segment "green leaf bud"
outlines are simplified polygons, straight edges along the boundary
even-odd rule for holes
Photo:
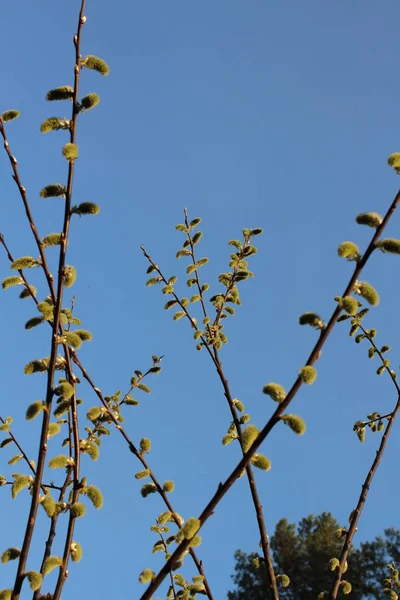
[[[61,244],[62,236],[60,233],[51,233],[49,234],[43,238],[42,242],[45,247],[53,247]]]
[[[79,502],[76,502],[71,505],[70,509],[70,513],[73,518],[78,518],[83,517],[86,513],[86,509],[85,505]]]
[[[57,405],[57,406],[53,412],[53,413],[55,417],[59,418],[69,411],[69,410],[71,406],[71,401],[69,400],[61,400]]]
[[[129,395],[128,394],[125,398],[125,404],[128,405],[133,406],[137,406],[140,404],[139,401],[135,400],[134,398]]]
[[[89,110],[93,108],[98,105],[100,101],[100,97],[95,93],[91,93],[81,99],[81,107],[85,110]]]
[[[11,547],[6,550],[5,550],[1,556],[1,562],[3,563],[7,563],[11,560],[15,560],[16,559],[20,556],[21,552],[18,548],[12,547]]]
[[[183,532],[184,538],[189,540],[192,539],[200,528],[201,524],[199,519],[192,517],[187,520],[183,526],[182,530]]]
[[[369,304],[373,306],[377,306],[380,300],[378,292],[367,282],[356,282],[354,288],[354,292],[362,296]]]
[[[276,577],[277,580],[280,585],[285,588],[289,586],[290,584],[290,578],[285,574],[278,574]]]
[[[173,299],[167,302],[164,307],[165,310],[169,310],[171,308],[176,304],[177,304],[177,300]],[[159,281],[155,282],[158,283],[158,282]]]
[[[362,428],[357,428],[356,431],[357,436],[360,441],[360,442],[364,443],[365,441],[365,435],[366,431],[365,427],[360,427]]]
[[[23,457],[22,453],[17,455],[13,456],[8,462],[9,465],[13,465],[19,462]]]
[[[88,454],[93,461],[97,461],[99,457],[100,452],[99,448],[97,444],[91,441],[85,441],[87,440],[81,442],[81,452]]]
[[[302,367],[299,372],[299,375],[301,379],[304,383],[308,385],[312,385],[314,382],[317,376],[317,372],[315,368],[312,366],[309,365]]]
[[[50,90],[46,95],[46,101],[55,101],[68,99],[71,100],[73,99],[74,89],[70,86],[62,86]]]
[[[169,493],[173,491],[175,487],[174,481],[168,480],[164,482],[163,487],[164,492]]]
[[[41,189],[40,194],[42,198],[56,197],[63,196],[65,197],[67,190],[67,188],[63,185],[58,183],[56,184],[52,184],[48,185]]]
[[[143,485],[141,489],[141,494],[143,498],[146,498],[148,495],[153,494],[157,492],[157,488],[155,484],[151,483],[147,483]]]
[[[5,290],[12,286],[19,285],[24,283],[22,278],[18,276],[10,276],[6,278],[5,278],[2,283],[2,288]]]
[[[51,494],[48,494],[42,498],[40,502],[44,509],[48,517],[53,517],[56,511],[56,505],[54,499],[49,495]]]
[[[241,424],[245,424],[249,422],[250,420],[250,416],[249,414],[245,414],[241,416],[240,421]]]
[[[58,468],[64,468],[72,464],[71,459],[69,458],[65,455],[57,455],[49,460],[48,465],[48,467],[53,469]]]
[[[271,468],[271,461],[265,455],[255,453],[251,459],[251,463],[256,467],[264,471],[269,471]]]
[[[348,581],[342,580],[340,583],[341,590],[343,594],[347,595],[350,594],[352,590],[352,586]]]
[[[176,258],[178,259],[184,257],[191,256],[191,251],[187,249],[180,249],[176,254]]]
[[[27,285],[22,291],[19,296],[22,299],[31,297],[31,295],[32,293],[35,298],[37,290],[34,285]]]
[[[87,496],[93,504],[94,508],[99,509],[103,506],[103,502],[104,502],[103,496],[101,492],[98,488],[93,485],[90,485],[82,489],[81,493]]]
[[[27,571],[24,576],[28,580],[30,587],[32,591],[36,591],[40,589],[41,585],[42,585],[43,577],[41,573],[36,571]]]
[[[43,323],[44,321],[43,317],[32,317],[32,318],[28,320],[25,324],[25,329],[28,330],[29,330]]]
[[[173,319],[174,321],[178,321],[179,320],[185,316],[185,312],[183,311],[179,311],[174,314]]]
[[[376,352],[374,347],[370,347],[368,350],[368,356],[371,360],[375,355],[375,351]]]
[[[80,562],[80,561],[82,557],[82,549],[81,545],[77,542],[73,541],[71,544],[71,558],[73,562]]]
[[[356,222],[362,225],[366,225],[370,227],[377,228],[382,222],[382,216],[375,212],[369,212],[367,213],[363,213],[359,214],[356,218]]]
[[[383,374],[386,368],[385,365],[382,365],[379,367],[378,368],[376,372],[378,376],[379,374],[379,376]]]
[[[24,372],[27,376],[28,375],[39,372],[45,372],[47,371],[49,366],[49,362],[47,358],[45,359],[40,359],[34,360],[27,364],[24,368]]]
[[[150,439],[146,438],[142,438],[140,442],[140,450],[141,454],[149,453],[151,448],[151,443]]]
[[[356,260],[356,261],[360,259],[359,249],[357,245],[350,241],[346,241],[339,245],[338,250],[338,256],[346,259],[350,261]]]
[[[14,500],[20,492],[31,484],[33,480],[32,477],[25,475],[13,474],[14,480],[14,481],[11,487],[12,497]]]
[[[329,560],[329,569],[330,571],[334,571],[335,569],[339,567],[340,563],[340,562],[337,558],[333,558]]]
[[[43,575],[47,575],[53,570],[56,568],[61,566],[63,562],[61,557],[55,556],[48,556],[50,557],[46,558],[43,564],[42,571],[43,571]]]
[[[155,573],[150,569],[145,569],[140,573],[139,578],[139,582],[143,584],[149,583],[155,576]]]
[[[201,223],[202,219],[200,217],[196,217],[189,224],[191,228],[193,228],[197,226],[197,225]]]
[[[244,430],[242,436],[242,448],[244,453],[246,453],[250,448],[257,437],[258,437],[259,431],[255,425],[248,425]]]
[[[12,439],[11,437],[9,438],[5,438],[0,444],[0,448],[3,448],[12,443]]]
[[[56,395],[61,397],[65,399],[70,399],[74,394],[74,386],[69,383],[68,381],[60,379],[60,384],[55,389],[54,387],[54,392]]]
[[[63,280],[63,285],[68,288],[72,286],[75,283],[77,275],[76,269],[71,265],[67,265],[64,267]]]
[[[89,420],[93,422],[97,420],[100,416],[102,413],[101,407],[95,406],[88,410],[88,411],[86,415]]]
[[[78,147],[76,144],[72,143],[68,143],[66,144],[65,144],[62,150],[62,154],[67,161],[71,162],[75,161],[78,157],[79,152],[78,151]]]
[[[13,270],[22,270],[28,268],[33,268],[37,266],[39,264],[37,260],[30,256],[24,256],[15,260],[11,263],[10,268]]]
[[[299,435],[303,435],[305,433],[306,427],[306,426],[302,418],[298,416],[291,414],[286,414],[281,417],[281,420],[292,429],[295,433]]]
[[[82,341],[91,341],[93,336],[92,335],[89,331],[80,329],[79,330],[75,330],[73,333],[79,337]]]
[[[99,214],[100,210],[100,208],[98,204],[91,202],[85,202],[73,207],[71,210],[71,214],[76,214],[80,216],[85,215],[95,215]]]
[[[396,172],[398,175],[400,172],[400,153],[393,153],[389,156],[388,161],[388,165],[393,168]]]
[[[45,302],[40,302],[37,306],[38,309],[42,314],[45,320],[52,320],[54,315],[54,309],[53,305],[48,303],[49,302],[43,301]]]
[[[138,388],[147,393],[151,393],[151,392],[150,388],[146,385],[142,383],[140,383],[139,385],[138,383]]]
[[[302,314],[299,318],[299,324],[302,325],[309,325],[314,328],[317,329],[322,329],[324,328],[324,324],[321,318],[318,314],[310,312],[307,312]]]
[[[26,420],[31,420],[38,416],[42,411],[44,409],[44,405],[42,401],[36,401],[31,404],[28,408],[26,412]]]
[[[19,111],[14,109],[11,109],[6,111],[1,114],[1,119],[5,122],[9,122],[16,119],[20,116],[20,112]]]
[[[239,412],[243,412],[244,410],[244,404],[239,400],[234,398],[233,403],[235,407]]]
[[[339,304],[340,306],[347,314],[352,315],[356,315],[358,310],[359,304],[357,300],[351,296],[347,296],[339,299]]]
[[[42,122],[40,129],[42,133],[49,133],[47,132],[63,129],[69,129],[71,123],[67,119],[63,118],[55,117],[50,117]]]
[[[202,232],[198,231],[200,232],[196,232],[192,239],[192,244],[195,245],[200,241],[203,235]]]
[[[82,67],[85,67],[89,69],[94,70],[98,72],[103,76],[107,76],[109,73],[109,68],[106,62],[102,59],[96,56],[92,55],[87,55],[81,62]]]
[[[225,446],[232,442],[233,440],[237,439],[237,435],[235,434],[226,434],[222,439],[222,444]]]
[[[47,435],[47,439],[49,439],[60,433],[61,429],[60,425],[58,423],[52,422],[53,423],[49,423],[48,431]]]
[[[152,552],[154,554],[165,549],[164,544],[162,540],[159,540],[154,544]]]
[[[149,476],[150,472],[149,469],[145,469],[141,471],[140,471],[135,474],[135,478],[138,479],[143,479]]]
[[[263,388],[263,393],[270,396],[273,400],[279,403],[283,402],[285,400],[286,396],[286,392],[284,388],[280,384],[274,383],[267,383]]]
[[[383,251],[389,253],[396,254],[400,254],[400,240],[389,238],[388,238],[378,242],[376,246]]]
[[[385,345],[381,347],[380,352],[383,354],[389,351],[390,351],[390,347],[391,346]]]

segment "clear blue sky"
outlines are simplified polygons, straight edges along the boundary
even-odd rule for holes
[[[144,288],[146,264],[138,247],[143,244],[168,275],[181,275],[179,293],[186,295],[184,265],[173,258],[183,238],[174,228],[187,206],[192,217],[202,216],[202,253],[212,260],[200,274],[213,285],[229,260],[228,239],[239,236],[243,227],[264,227],[252,265],[257,277],[242,286],[243,306],[226,326],[230,340],[221,357],[234,395],[244,401],[254,423],[262,427],[275,407],[260,391],[264,382],[277,381],[289,388],[316,339],[315,332],[298,327],[298,315],[312,309],[328,319],[353,267],[335,256],[338,243],[350,239],[365,247],[371,232],[354,224],[354,215],[367,210],[385,212],[400,182],[386,164],[388,154],[399,150],[398,2],[359,0],[349,2],[288,1],[114,2],[88,0],[81,51],[106,58],[112,71],[107,79],[85,70],[82,77],[82,93],[99,92],[102,104],[79,120],[75,202],[90,200],[102,205],[99,217],[74,219],[67,262],[77,265],[76,313],[95,337],[79,354],[98,386],[107,394],[126,389],[134,369],[147,369],[153,354],[165,354],[162,373],[150,383],[153,393],[126,414],[126,428],[137,442],[144,434],[154,441],[149,460],[160,480],[172,478],[177,486],[171,497],[175,509],[186,517],[198,514],[239,458],[238,448],[220,445],[230,419],[219,381],[205,354],[197,353],[186,322],[175,323],[162,307],[165,299],[159,290]],[[372,411],[387,412],[396,400],[387,378],[377,377],[363,347],[348,339],[346,324],[339,325],[331,337],[318,364],[318,379],[314,387],[301,390],[290,410],[306,419],[308,433],[300,439],[283,426],[275,429],[262,448],[273,462],[272,472],[256,474],[270,534],[280,517],[295,521],[308,514],[330,511],[344,523],[356,502],[365,473],[374,455],[379,436],[370,435],[362,446],[351,429],[354,422]],[[40,200],[37,193],[47,182],[65,181],[66,165],[59,152],[66,137],[62,132],[40,136],[39,122],[51,115],[69,116],[70,105],[47,105],[43,97],[51,87],[72,83],[73,39],[79,2],[5,3],[2,9],[1,66],[1,110],[18,107],[22,117],[8,127],[10,139],[42,235],[61,229],[61,202]],[[102,446],[101,459],[94,465],[84,456],[83,471],[105,494],[105,507],[78,522],[75,537],[83,544],[84,558],[80,565],[72,564],[62,600],[92,596],[134,600],[143,590],[136,578],[143,567],[160,568],[162,555],[150,555],[156,537],[148,530],[163,508],[157,496],[141,499],[140,485],[133,477],[139,466],[115,432]],[[43,397],[44,381],[40,375],[27,378],[21,374],[26,361],[49,353],[46,330],[24,331],[24,322],[36,313],[28,301],[17,301],[15,289],[1,295],[0,327],[2,342],[1,414],[15,417],[14,431],[35,459],[39,420],[26,425],[24,414],[28,403]],[[203,543],[199,551],[216,598],[223,599],[230,588],[234,549],[255,550],[259,540],[245,478],[241,479],[203,530]],[[397,473],[400,445],[397,426],[362,516],[357,542],[374,537],[386,527],[399,526]],[[367,325],[378,329],[378,342],[392,344],[393,367],[399,365],[398,258],[378,255],[372,259],[364,275],[381,293],[381,306],[371,312]],[[36,252],[4,155],[0,162],[1,191],[0,228],[16,256]],[[27,492],[11,503],[9,489],[0,490],[1,547],[20,546],[29,500]],[[13,564],[0,567],[0,588],[12,584]],[[97,402],[87,387],[82,385],[83,413]],[[39,567],[43,543],[38,539],[28,568]],[[400,216],[396,214],[387,232],[399,238]],[[2,451],[1,473],[15,472],[6,465],[11,450]],[[0,255],[2,278],[9,274],[7,258]],[[51,441],[49,455],[58,453],[58,440]],[[38,531],[48,526],[41,515]],[[61,535],[54,546],[60,553]]]

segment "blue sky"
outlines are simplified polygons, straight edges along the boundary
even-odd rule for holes
[[[108,61],[111,71],[107,79],[85,70],[82,76],[82,95],[96,90],[102,103],[78,122],[80,157],[76,167],[74,202],[95,201],[102,207],[99,217],[74,219],[67,261],[78,268],[78,281],[67,297],[76,294],[76,313],[95,338],[80,351],[81,360],[105,395],[127,387],[134,370],[150,367],[151,354],[165,354],[162,373],[149,382],[153,393],[126,413],[126,428],[136,442],[145,435],[154,441],[149,461],[160,480],[173,479],[177,485],[170,501],[185,518],[199,513],[239,458],[238,447],[222,447],[221,440],[229,424],[229,413],[216,375],[205,353],[197,353],[186,322],[173,323],[160,290],[145,288],[145,262],[139,248],[142,243],[168,276],[179,275],[178,293],[186,295],[184,264],[174,258],[183,238],[175,229],[187,206],[190,217],[203,217],[201,251],[211,262],[200,274],[213,286],[229,261],[228,239],[239,237],[243,227],[264,227],[252,265],[256,277],[242,286],[243,305],[225,327],[230,340],[221,357],[234,395],[243,401],[255,424],[262,427],[275,407],[261,392],[264,382],[277,381],[289,388],[317,338],[315,332],[298,327],[298,315],[310,309],[328,319],[353,267],[336,257],[337,244],[350,238],[365,249],[371,232],[354,224],[359,211],[385,211],[397,191],[398,181],[387,165],[387,156],[398,149],[398,3],[355,0],[350,3],[233,1],[173,2],[88,2],[82,45],[82,54],[96,54]],[[368,361],[366,347],[350,341],[346,324],[338,325],[324,349],[315,385],[300,391],[290,410],[307,421],[307,434],[300,439],[285,427],[277,427],[261,449],[273,462],[272,472],[256,474],[270,534],[282,516],[293,522],[310,513],[330,511],[343,523],[354,506],[378,442],[377,434],[361,445],[352,431],[353,423],[371,411],[388,412],[396,400],[390,381],[375,376],[376,365]],[[61,229],[62,202],[41,200],[37,193],[47,183],[65,180],[66,166],[61,154],[64,132],[41,136],[38,125],[49,115],[69,116],[70,105],[47,105],[43,97],[50,88],[72,83],[73,45],[79,2],[57,5],[47,0],[6,4],[2,7],[1,68],[1,110],[18,107],[22,117],[7,128],[41,235]],[[142,500],[134,473],[140,468],[115,432],[102,446],[100,460],[93,464],[84,456],[83,471],[105,494],[105,507],[78,522],[75,537],[84,547],[83,563],[72,566],[62,600],[85,596],[138,598],[143,590],[136,578],[143,567],[160,568],[162,556],[150,554],[156,538],[148,530],[163,507],[157,496]],[[43,396],[44,382],[42,376],[23,377],[23,367],[30,359],[47,355],[49,342],[46,330],[24,331],[24,322],[36,313],[28,301],[20,302],[14,289],[1,294],[0,328],[4,347],[1,414],[14,416],[14,431],[34,459],[40,423],[23,420],[27,405]],[[239,480],[205,527],[199,551],[216,598],[224,598],[231,585],[234,549],[255,550],[259,540],[245,478]],[[386,527],[398,526],[398,435],[396,426],[360,522],[357,540],[371,539]],[[371,312],[366,325],[378,328],[378,343],[392,345],[392,365],[399,366],[397,257],[373,255],[363,276],[379,290],[382,304]],[[4,154],[0,164],[1,189],[0,228],[16,257],[36,252]],[[0,493],[2,515],[2,548],[21,543],[30,496],[24,492],[12,503],[7,488]],[[29,568],[39,567],[46,521],[41,515]],[[1,567],[0,587],[11,585],[15,573],[12,563]],[[82,383],[82,416],[97,400]],[[399,238],[400,214],[395,215],[386,234]],[[6,466],[11,450],[4,449],[0,471],[9,476],[16,469]],[[0,255],[2,278],[9,274],[7,258]],[[46,295],[39,271],[31,278]],[[49,446],[49,455],[59,453],[57,438]],[[55,250],[49,250],[50,262],[55,270]],[[55,551],[60,552],[62,537],[57,537]],[[194,575],[187,559],[187,576]]]

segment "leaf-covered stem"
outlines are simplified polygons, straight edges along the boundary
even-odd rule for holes
[[[51,555],[52,548],[56,533],[57,523],[58,523],[59,513],[55,513],[51,518],[49,533],[45,545],[45,549],[40,570],[43,575],[44,571],[44,567],[46,559]],[[71,473],[72,467],[68,467],[63,485],[60,489],[60,493],[58,497],[58,502],[63,502],[67,489],[71,482]],[[38,590],[34,593],[33,600],[37,600],[40,596],[40,590]],[[70,435],[70,448],[72,440]]]
[[[251,446],[224,482],[220,484],[209,502],[199,517],[201,528],[214,512],[216,507],[238,478],[256,451],[274,427],[280,422],[280,418],[304,383],[299,375],[287,395],[284,401],[280,403]],[[377,228],[363,256],[355,266],[353,273],[344,291],[342,297],[350,295],[356,282],[373,251],[382,233],[397,207],[400,200],[400,190],[392,202],[381,223]],[[168,574],[170,569],[181,557],[189,545],[190,541],[184,540],[175,550],[170,558],[152,581],[139,600],[149,600]],[[311,366],[318,360],[321,351],[336,323],[342,309],[337,305],[328,323],[321,333],[305,364]]]
[[[39,252],[41,261],[41,266],[44,272],[54,304],[56,299],[53,276],[50,272],[47,261],[43,243],[37,231],[36,227],[30,207],[27,195],[26,189],[22,184],[19,173],[18,163],[15,157],[11,152],[3,121],[0,116],[0,134],[2,135],[4,143],[4,147],[10,161],[13,172],[12,176],[17,186],[23,202],[27,218]]]
[[[64,220],[60,248],[58,272],[57,292],[55,301],[50,359],[47,379],[46,402],[46,408],[43,412],[43,417],[37,465],[37,473],[33,485],[31,505],[17,570],[15,582],[12,594],[12,600],[18,600],[21,591],[27,559],[34,529],[39,501],[40,487],[42,479],[47,449],[47,436],[50,419],[53,391],[55,368],[58,349],[58,332],[63,294],[63,279],[66,253],[71,215],[71,204],[74,169],[74,161],[70,160],[68,170],[68,178],[65,202]],[[76,126],[78,111],[78,104],[79,82],[81,66],[80,49],[80,40],[82,27],[85,21],[84,14],[85,0],[82,0],[78,23],[77,32],[74,37],[75,53],[74,80],[74,89],[72,107],[72,118],[70,124],[70,142],[75,144],[76,136]],[[26,192],[19,180],[17,165],[11,161],[14,169],[14,176],[23,199],[27,215],[32,228],[33,221],[26,198]],[[36,242],[40,244],[41,258],[44,253],[35,227],[33,231]],[[1,122],[0,129],[4,133],[4,127]]]
[[[268,536],[261,502],[259,496],[252,466],[249,463],[246,467],[246,473],[255,510],[257,522],[260,534],[261,544],[262,549],[267,572],[268,584],[268,592],[273,600],[279,600],[279,594],[270,549]],[[236,428],[240,445],[242,450],[243,444],[243,439],[242,428],[233,399],[227,378],[225,376],[217,348],[207,343],[205,346],[215,366],[218,375],[223,387],[225,396]],[[190,254],[193,264],[196,265],[195,248],[192,237],[190,233],[190,227],[187,209],[185,207],[184,211],[185,223],[187,230],[187,237],[190,248]],[[203,290],[199,278],[197,268],[194,272],[194,277],[200,300],[204,317],[207,318],[208,316],[204,300]],[[223,297],[223,301],[218,311],[214,324],[218,325],[226,299],[234,285],[232,277],[232,282],[228,287]],[[206,325],[210,339],[212,339],[212,333],[209,323]],[[233,271],[235,274],[239,267],[236,265]],[[179,302],[181,309],[185,309],[180,302]]]
[[[369,490],[371,483],[380,463],[395,419],[400,409],[400,396],[399,394],[396,405],[389,419],[373,462],[364,481],[359,499],[355,510],[353,511],[350,526],[347,532],[341,554],[339,559],[340,563],[335,573],[335,578],[332,585],[329,596],[330,600],[336,600],[340,588],[341,576],[351,548],[353,538],[356,532],[359,519],[368,495]]]
[[[394,421],[400,409],[400,388],[392,371],[387,364],[382,353],[366,329],[359,322],[359,327],[363,332],[366,338],[377,354],[390,377],[397,393],[397,402],[392,412],[374,419],[368,420],[365,424],[372,423],[377,420],[381,421],[382,419],[387,418],[388,422],[373,462],[364,481],[356,509],[352,513],[350,521],[350,526],[345,536],[343,547],[339,560],[339,565],[335,573],[335,576],[330,593],[330,600],[336,600],[339,591],[341,578],[352,544],[353,538],[357,530],[357,525],[367,498],[372,481],[381,461],[389,436]]]
[[[77,356],[74,350],[70,349],[71,355],[74,362],[78,367],[84,377],[98,397],[117,429],[125,440],[128,445],[129,449],[141,463],[144,468],[149,471],[149,476],[156,487],[159,494],[173,517],[176,524],[180,527],[181,523],[178,515],[173,508],[166,493],[153,472],[144,456],[140,452],[110,409],[107,402],[100,389],[95,384]],[[189,551],[199,573],[204,579],[204,584],[207,596],[210,600],[214,600],[211,590],[203,569],[202,561],[199,560],[193,548],[190,548]]]

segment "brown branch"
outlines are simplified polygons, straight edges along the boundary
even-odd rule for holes
[[[215,493],[199,517],[200,527],[210,518],[216,507],[238,478],[249,462],[256,451],[271,431],[280,420],[281,416],[297,394],[302,385],[302,379],[298,376],[283,402],[279,404],[277,408],[256,439],[224,483],[220,483]],[[353,273],[343,293],[343,297],[351,294],[354,286],[364,267],[376,246],[376,244],[400,201],[400,192],[399,190],[390,206],[381,224],[376,230],[363,256],[356,265]],[[167,575],[172,566],[178,561],[189,546],[191,540],[183,540],[178,546],[170,558],[152,581],[139,600],[150,600],[151,596],[158,588]],[[341,312],[340,304],[338,304],[325,328],[322,331],[305,365],[313,365],[318,359],[325,343],[333,329]]]
[[[51,520],[48,537],[45,544],[45,549],[40,570],[43,575],[45,561],[51,554],[52,547],[56,533],[56,529],[58,520],[60,513],[55,513],[51,518]],[[67,489],[71,482],[71,467],[67,467],[67,474],[63,485],[60,489],[60,493],[58,498],[58,502],[62,502],[64,498]],[[33,596],[33,600],[38,600],[41,593],[38,589]]]
[[[10,158],[14,171],[14,177],[22,197],[29,222],[39,248],[43,266],[55,303],[54,314],[52,328],[53,328],[46,394],[46,408],[43,412],[43,418],[39,449],[37,472],[33,487],[31,505],[22,547],[12,596],[12,600],[18,600],[21,591],[27,559],[34,529],[39,501],[40,485],[42,480],[47,450],[47,434],[49,425],[53,393],[53,386],[58,346],[58,333],[63,294],[63,278],[71,215],[71,205],[74,170],[74,161],[69,161],[67,186],[65,202],[64,220],[61,240],[58,271],[57,293],[54,297],[54,289],[49,274],[43,249],[32,218],[26,196],[26,192],[20,181],[16,163]],[[75,49],[74,88],[72,107],[72,118],[70,124],[70,142],[75,144],[76,136],[76,125],[79,108],[78,100],[80,69],[80,35],[82,26],[84,22],[83,15],[85,0],[82,1],[77,33],[74,38]],[[5,141],[3,124],[1,122],[0,129]],[[6,152],[10,154],[9,147],[5,144]]]
[[[362,486],[362,490],[358,502],[356,509],[353,511],[353,515],[343,548],[340,557],[340,564],[337,570],[335,578],[329,596],[330,600],[336,600],[339,589],[344,566],[346,561],[352,544],[352,540],[357,529],[357,526],[360,515],[366,501],[371,483],[381,461],[393,423],[400,409],[400,397],[399,395],[397,403],[389,420],[374,460],[365,480]]]
[[[396,389],[397,395],[397,402],[392,412],[379,418],[388,418],[388,422],[373,462],[364,481],[356,508],[352,513],[349,529],[346,534],[344,543],[339,561],[339,565],[336,571],[335,576],[330,592],[329,600],[336,600],[340,587],[341,579],[346,562],[352,545],[352,541],[357,530],[357,525],[368,495],[371,483],[378,468],[388,441],[389,435],[395,419],[400,409],[400,387],[397,382],[395,377],[390,368],[386,365],[384,356],[376,345],[373,339],[361,324],[358,325],[363,332],[371,345],[375,350],[389,375]]]
[[[4,142],[4,147],[9,159],[13,172],[12,176],[17,186],[24,205],[27,218],[36,243],[38,248],[41,260],[41,266],[43,269],[54,304],[56,300],[54,286],[54,279],[49,270],[43,244],[37,231],[33,218],[27,196],[26,188],[22,184],[19,173],[18,164],[17,160],[11,152],[3,121],[0,115],[0,134],[2,135]]]
[[[270,549],[269,541],[261,502],[259,496],[252,466],[249,463],[246,467],[246,473],[254,507],[261,540],[261,546],[266,567],[268,582],[268,592],[273,600],[279,600],[279,594]],[[227,379],[224,374],[218,351],[216,347],[206,343],[205,347],[216,369],[219,378],[223,387],[225,397],[227,401],[236,429],[241,449],[243,455],[243,432]],[[217,325],[220,319],[226,299],[234,284],[234,277],[239,267],[236,265],[233,269],[232,280],[225,293],[214,323]],[[185,223],[187,230],[187,237],[189,244],[193,264],[196,265],[195,251],[193,242],[189,227],[189,222],[187,209],[184,209]],[[196,284],[198,291],[204,317],[208,317],[197,269],[194,271]],[[212,340],[211,327],[207,323],[207,328],[210,340]],[[178,301],[181,309],[185,309],[179,300]],[[244,248],[248,242],[246,239]]]
[[[88,373],[81,363],[74,350],[70,349],[72,359],[80,370],[83,376],[95,392],[117,429],[123,437],[128,445],[129,449],[141,463],[144,468],[149,471],[149,476],[156,487],[159,494],[173,517],[176,524],[181,528],[181,521],[178,515],[174,510],[167,495],[160,484],[145,458],[136,447],[109,407],[100,389],[96,386]],[[202,561],[199,560],[194,550],[191,547],[189,551],[199,573],[203,577],[207,595],[209,600],[213,600],[213,596],[202,566]]]

